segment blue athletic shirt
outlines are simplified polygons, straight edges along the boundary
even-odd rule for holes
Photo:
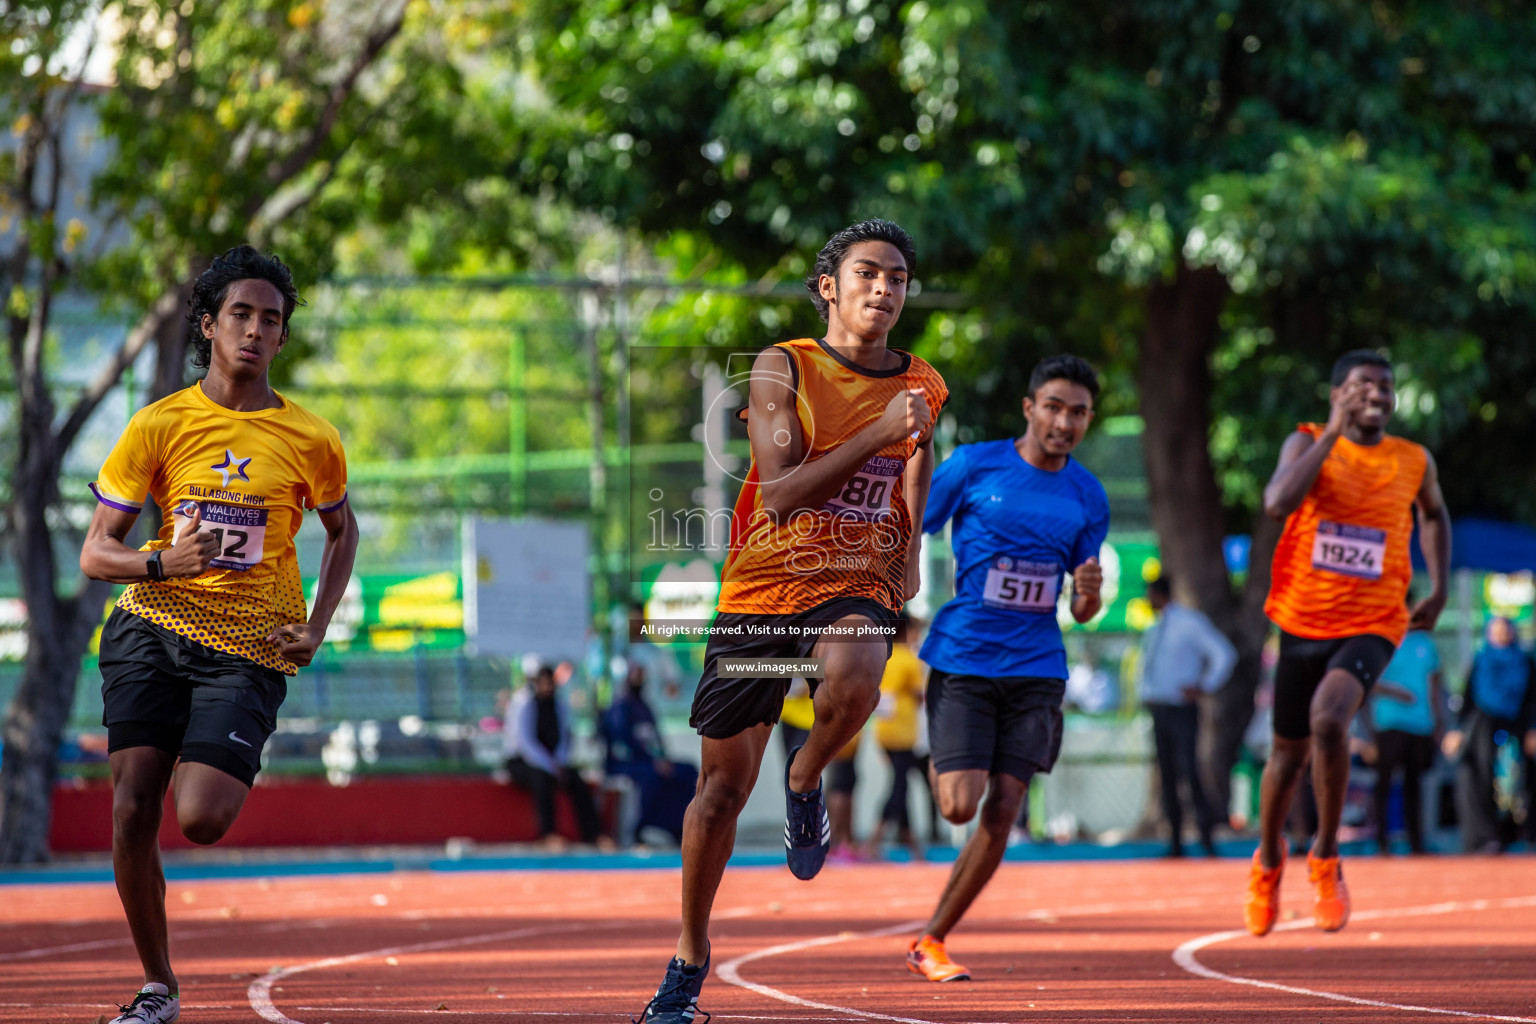
[[[1374,725],[1378,731],[1395,730],[1421,736],[1431,736],[1434,731],[1434,716],[1431,704],[1431,676],[1441,667],[1437,649],[1428,632],[1413,630],[1407,633],[1387,667],[1381,672],[1380,681],[1393,683],[1407,690],[1414,699],[1410,705],[1387,697],[1378,690],[1371,694],[1371,708]]]
[[[935,470],[923,524],[924,532],[937,533],[952,518],[951,544],[956,564],[956,596],[938,611],[919,657],[940,671],[992,678],[1018,676],[1066,679],[1067,664],[1055,607],[1065,575],[1099,552],[1108,532],[1109,510],[1106,493],[1095,476],[1070,457],[1062,470],[1051,472],[1030,466],[1009,439],[961,446]]]

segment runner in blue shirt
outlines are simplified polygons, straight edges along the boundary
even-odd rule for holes
[[[995,873],[1034,772],[1051,770],[1059,751],[1067,664],[1056,612],[1064,575],[1073,576],[1071,612],[1077,622],[1087,622],[1099,612],[1102,575],[1097,557],[1110,523],[1107,497],[1099,481],[1070,456],[1090,424],[1100,384],[1091,366],[1075,356],[1050,356],[1034,368],[1022,407],[1027,429],[1021,438],[961,446],[935,471],[923,528],[933,534],[952,518],[952,547],[956,564],[956,596],[938,612],[919,657],[932,667],[927,695],[932,765],[940,814],[953,823],[967,823],[980,809],[980,825],[961,853],[924,933],[910,945],[908,969],[933,981],[968,980],[971,972],[948,958],[943,941]]]

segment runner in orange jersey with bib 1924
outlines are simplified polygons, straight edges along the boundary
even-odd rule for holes
[[[1261,793],[1261,839],[1252,864],[1244,921],[1252,934],[1267,935],[1277,917],[1285,851],[1282,827],[1309,757],[1318,807],[1318,832],[1308,858],[1315,924],[1332,932],[1345,925],[1351,909],[1339,857],[1338,832],[1349,771],[1348,732],[1353,718],[1409,628],[1432,629],[1445,603],[1452,530],[1432,457],[1422,446],[1385,433],[1395,402],[1395,380],[1390,361],[1375,352],[1360,349],[1342,356],[1333,368],[1327,424],[1303,424],[1283,445],[1277,467],[1264,492],[1265,512],[1286,522],[1275,552],[1266,612],[1281,632],[1275,680],[1273,752],[1264,770]],[[1410,610],[1405,600],[1412,573],[1409,548],[1416,513],[1432,586],[1430,594]]]

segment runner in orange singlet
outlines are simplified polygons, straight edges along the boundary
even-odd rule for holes
[[[1337,931],[1349,920],[1350,904],[1340,865],[1337,835],[1349,772],[1347,738],[1350,722],[1409,628],[1432,629],[1445,603],[1450,549],[1450,520],[1442,498],[1434,460],[1422,446],[1384,433],[1395,403],[1393,370],[1387,359],[1366,349],[1341,356],[1333,368],[1330,417],[1325,425],[1305,424],[1283,444],[1278,465],[1264,492],[1265,513],[1287,521],[1274,556],[1266,612],[1282,633],[1275,679],[1273,751],[1262,776],[1261,837],[1251,868],[1244,923],[1254,935],[1267,935],[1277,918],[1285,851],[1281,828],[1310,755],[1319,816],[1318,832],[1308,858],[1309,879],[1315,887],[1314,920],[1324,930]],[[1417,506],[1422,546],[1432,583],[1432,592],[1409,611],[1405,599],[1412,573],[1409,548]]]
[[[751,374],[746,418],[753,461],[733,514],[730,551],[722,572],[721,596],[690,721],[702,735],[700,781],[683,823],[682,933],[660,986],[641,1016],[642,1024],[692,1024],[710,959],[708,928],[711,908],[734,844],[737,818],[753,787],[792,675],[806,675],[812,685],[816,719],[803,746],[790,751],[785,776],[787,862],[797,878],[811,879],[826,859],[830,831],[820,785],[821,772],[875,711],[898,610],[917,591],[920,530],[932,469],[932,424],[948,395],[942,377],[920,358],[887,348],[887,337],[901,313],[916,254],[910,237],[895,223],[874,219],[853,225],[830,238],[805,283],[827,328],[825,337],[773,345],[758,355]],[[763,659],[821,660],[825,678],[802,671],[771,671]]]

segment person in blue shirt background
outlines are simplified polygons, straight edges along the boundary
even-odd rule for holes
[[[961,852],[926,930],[908,949],[909,969],[935,982],[970,978],[969,970],[949,959],[943,941],[996,871],[1034,772],[1049,772],[1058,756],[1062,735],[1062,704],[1068,668],[1056,612],[1064,576],[1073,576],[1070,612],[1077,622],[1090,621],[1101,610],[1099,552],[1108,532],[1109,506],[1102,484],[1070,456],[1090,424],[1100,384],[1091,366],[1075,356],[1050,356],[1034,368],[1022,407],[1027,429],[1021,438],[959,446],[935,472],[922,529],[935,534],[952,520],[951,543],[956,566],[955,597],[937,613],[919,657],[932,667],[928,692],[930,749],[939,812],[952,823],[966,823],[980,811],[979,827]]]
[[[1374,735],[1376,781],[1374,791],[1374,809],[1379,851],[1389,853],[1388,807],[1393,778],[1401,772],[1403,817],[1411,853],[1425,853],[1422,820],[1421,776],[1433,765],[1438,736],[1443,732],[1442,710],[1444,703],[1440,657],[1428,630],[1409,630],[1367,701],[1365,724]],[[1411,608],[1415,600],[1411,589],[1407,599]]]
[[[627,842],[645,828],[656,828],[669,834],[674,842],[681,843],[683,817],[696,785],[699,772],[694,765],[669,759],[660,733],[657,717],[645,695],[647,671],[644,665],[633,662],[627,665],[624,685],[600,719],[600,734],[606,746],[605,773],[609,776],[623,776],[632,780],[638,792],[639,812],[631,833],[621,837]]]
[[[541,842],[552,850],[564,850],[565,840],[556,830],[556,794],[560,789],[567,793],[583,843],[596,843],[601,849],[612,850],[615,844],[604,832],[590,790],[576,767],[570,761],[572,732],[570,712],[559,687],[553,665],[539,665],[528,684],[513,693],[507,707],[503,736],[503,751],[507,770],[513,784],[530,792],[534,800]]]
[[[1189,793],[1203,850],[1207,856],[1217,856],[1213,833],[1218,813],[1207,796],[1197,755],[1200,720],[1200,696],[1214,692],[1227,681],[1238,658],[1233,645],[1202,612],[1173,600],[1171,580],[1162,575],[1149,583],[1147,598],[1158,618],[1142,640],[1140,696],[1150,714],[1159,771],[1162,807],[1170,828],[1169,857],[1183,857],[1183,818],[1180,794],[1181,784]]]
[[[1507,836],[1502,833],[1501,812],[1496,795],[1496,771],[1501,753],[1518,763],[1522,745],[1527,758],[1536,756],[1536,685],[1532,685],[1536,669],[1529,654],[1521,647],[1513,624],[1507,617],[1490,617],[1486,629],[1487,643],[1476,653],[1464,693],[1457,726],[1445,734],[1441,745],[1448,759],[1461,755],[1456,784],[1457,806],[1463,849],[1468,852],[1497,853],[1503,851]]]

